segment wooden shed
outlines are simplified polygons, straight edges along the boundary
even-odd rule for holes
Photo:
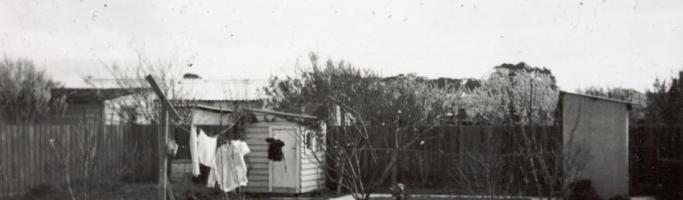
[[[258,193],[278,193],[295,194],[313,191],[324,187],[325,176],[321,165],[324,157],[322,153],[325,133],[325,124],[320,124],[320,130],[311,130],[302,125],[303,122],[311,122],[317,120],[314,116],[281,112],[259,109],[243,109],[252,114],[254,120],[245,124],[243,128],[243,137],[251,151],[246,157],[248,184],[244,191]],[[225,125],[226,122],[231,123],[228,114],[233,111],[227,109],[223,109],[204,106],[198,106],[192,113],[195,125]],[[273,161],[268,158],[269,143],[266,142],[267,137],[283,141],[285,145],[281,149],[285,158],[281,161]],[[187,173],[190,173],[189,167]]]

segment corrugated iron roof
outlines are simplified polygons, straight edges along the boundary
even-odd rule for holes
[[[171,100],[187,100],[210,101],[249,101],[265,99],[266,97],[263,91],[263,87],[267,86],[268,81],[264,79],[182,79],[175,83],[177,83],[174,95],[168,95],[172,96]],[[114,79],[94,79],[88,81],[96,88],[118,88],[120,87]],[[138,80],[130,79],[130,83],[139,83]]]
[[[188,100],[237,100],[241,101],[258,100],[266,98],[264,93],[262,92],[263,87],[267,86],[267,80],[255,80],[251,79],[233,80],[210,80],[196,79],[188,80],[186,79],[179,82],[179,86],[180,90],[177,99]]]

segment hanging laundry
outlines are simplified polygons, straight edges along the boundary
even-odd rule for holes
[[[213,165],[209,174],[207,186],[210,187],[214,187],[217,182],[220,189],[225,192],[228,192],[233,190],[239,186],[246,186],[248,181],[247,176],[247,168],[243,157],[251,151],[245,141],[233,140],[228,143],[230,144],[225,144],[218,148],[215,158],[215,165]]]
[[[211,168],[202,164],[199,164],[199,173],[197,176],[193,177],[192,178],[192,182],[196,184],[204,186],[207,183],[209,174],[211,170]]]
[[[192,174],[195,178],[196,177],[200,175],[200,171],[198,155],[198,144],[197,131],[196,126],[192,125],[191,126],[189,144],[191,160]]]
[[[240,175],[245,178],[240,179],[240,185],[242,186],[246,186],[247,180],[247,166],[244,157],[246,154],[250,153],[250,149],[245,141],[237,140],[232,140],[231,143],[234,146],[238,146],[240,153],[240,157],[238,157],[238,162],[236,162],[238,165],[239,171],[239,175]]]
[[[198,162],[201,164],[208,166],[213,166],[214,161],[214,157],[216,154],[217,141],[217,137],[210,137],[205,134],[203,130],[200,129],[199,134],[197,138],[197,148]]]
[[[269,142],[268,153],[268,158],[273,161],[281,161],[284,159],[284,155],[281,147],[285,146],[284,142],[281,140],[272,138],[269,138],[265,139],[268,144]]]

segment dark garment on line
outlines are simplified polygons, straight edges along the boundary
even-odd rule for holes
[[[270,138],[266,138],[268,139],[265,139],[268,144],[269,142],[268,153],[268,158],[273,161],[281,161],[284,159],[284,155],[282,149],[283,146],[285,146],[284,142],[278,139]]]
[[[202,164],[199,164],[199,168],[200,172],[199,176],[195,177],[192,177],[192,182],[202,185],[204,185],[207,183],[209,174],[211,168]]]

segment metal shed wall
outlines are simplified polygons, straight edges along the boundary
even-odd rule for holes
[[[585,169],[579,172],[578,179],[587,179],[591,180],[596,191],[603,199],[611,198],[617,195],[629,195],[628,130],[628,105],[623,102],[609,100],[568,93],[562,93],[562,121],[563,137],[565,148],[582,149],[587,150],[589,155],[585,158]]]

